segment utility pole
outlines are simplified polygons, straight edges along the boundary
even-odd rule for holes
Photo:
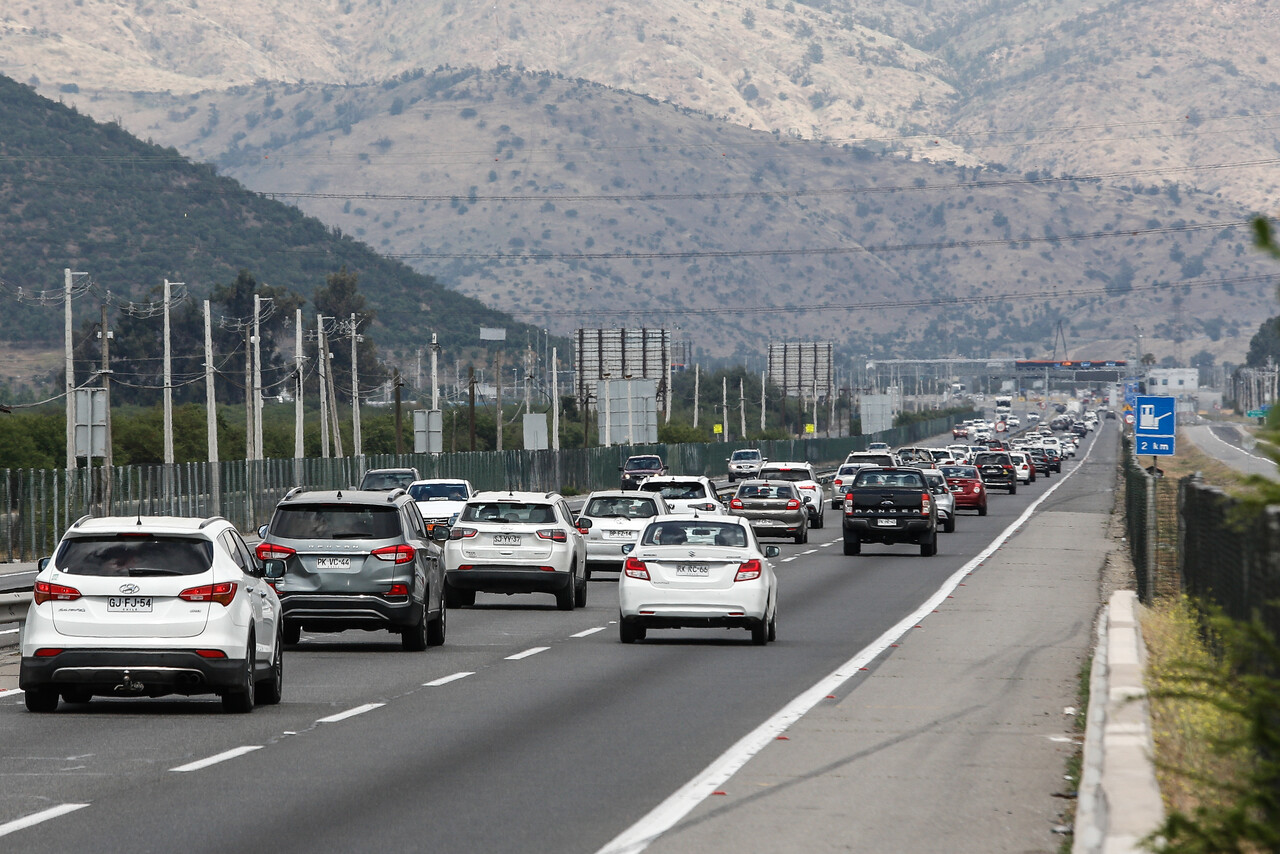
[[[328,459],[330,455],[328,396],[327,376],[328,367],[324,337],[324,316],[317,313],[318,374],[320,398],[321,441],[321,452],[322,458]]]
[[[301,483],[301,461],[304,456],[304,397],[303,364],[304,359],[303,344],[303,327],[302,310],[298,307],[295,314],[295,429],[294,458],[299,462],[295,470],[295,483]]]
[[[64,268],[64,338],[65,360],[65,402],[66,424],[66,467],[68,474],[77,467],[75,446],[74,372],[72,326],[72,286],[74,273],[68,268]]]
[[[213,356],[212,335],[211,301],[203,300],[204,320],[204,333],[206,400],[207,454],[211,472],[212,514],[220,513],[220,468],[216,412],[216,393]]]
[[[761,372],[761,397],[760,420],[760,429],[763,434],[766,429],[766,372]]]
[[[740,438],[745,440],[746,436],[745,403],[745,392],[744,379],[740,377]]]
[[[436,333],[432,333],[432,338],[430,347],[431,353],[430,367],[431,371],[432,395],[432,410],[439,410],[438,365],[438,354],[441,348],[438,342]]]
[[[164,462],[167,467],[171,467],[175,461],[173,436],[171,341],[171,329],[170,312],[172,283],[164,278],[163,287],[163,359],[163,384]],[[171,476],[172,472],[170,468],[166,473]],[[172,491],[167,497],[172,498]]]
[[[695,378],[694,401],[693,428],[697,429],[699,422],[700,398],[700,365],[695,364]]]
[[[254,454],[253,459],[260,460],[264,458],[262,417],[263,411],[263,397],[261,355],[261,298],[259,294],[254,294],[253,342],[254,382],[254,398],[253,402],[254,416]]]
[[[111,504],[113,456],[112,439],[110,378],[111,374],[109,348],[113,334],[107,325],[107,307],[104,303],[101,307],[102,362],[101,377],[105,408],[106,434],[103,463],[104,474],[103,489],[103,506],[108,515]]]
[[[336,388],[335,370],[332,361],[332,353],[328,344],[327,330],[324,334],[324,356],[327,366],[327,392],[329,399],[329,412],[331,420],[331,429],[334,453],[334,458],[344,456],[342,445]]]
[[[470,442],[469,449],[474,452],[476,448],[475,403],[475,384],[474,367],[469,365],[468,372],[469,417],[469,430]]]
[[[627,434],[627,446],[634,445],[634,409],[631,376],[627,374],[626,378],[628,423]]]
[[[611,398],[610,379],[611,375],[608,371],[603,374],[604,385],[603,389],[604,393],[604,444],[609,447],[612,443],[611,426]]]
[[[560,431],[559,427],[560,417],[560,406],[558,390],[557,348],[552,348],[550,356],[552,399],[552,449],[558,452],[560,448]]]
[[[396,445],[396,451],[397,455],[403,454],[402,414],[401,408],[402,400],[401,389],[403,385],[398,367],[394,373],[393,383],[394,388],[395,423]]]
[[[495,352],[495,370],[494,374],[495,392],[496,448],[497,452],[503,450],[503,432],[504,421],[502,405],[502,368],[503,364],[501,348]]]
[[[350,335],[351,357],[353,432],[353,457],[358,458],[362,457],[362,443],[360,409],[360,395],[357,360],[358,343],[363,337],[357,335],[357,323],[355,313],[350,313]]]
[[[728,417],[727,394],[727,376],[722,377],[722,442],[728,443]]]
[[[254,451],[253,447],[255,435],[252,372],[252,325],[247,324],[244,328],[245,342],[244,381],[244,395],[246,426],[245,439],[245,461],[254,459]]]

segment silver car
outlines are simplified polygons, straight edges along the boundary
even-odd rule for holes
[[[944,473],[937,469],[923,469],[923,473],[937,508],[938,523],[944,532],[949,533],[954,532],[956,523],[955,499],[947,483]]]
[[[729,513],[746,518],[758,537],[767,536],[790,537],[798,544],[808,542],[809,513],[806,504],[807,496],[802,496],[796,484],[782,481],[748,480],[740,484],[729,505]]]
[[[615,490],[596,491],[589,495],[578,518],[579,527],[585,521],[590,522],[586,529],[587,565],[585,575],[588,580],[595,571],[620,572],[625,559],[623,546],[636,543],[641,533],[653,517],[667,514],[669,510],[661,494],[656,493]]]
[[[731,484],[738,479],[749,478],[757,476],[762,465],[768,461],[758,449],[741,449],[733,452],[730,458],[725,459],[728,464],[728,480]]]

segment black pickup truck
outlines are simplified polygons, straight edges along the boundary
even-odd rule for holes
[[[906,543],[919,544],[921,556],[933,556],[937,550],[937,508],[921,470],[914,468],[864,468],[857,473],[852,486],[845,496],[842,518],[844,555],[860,555],[862,543],[880,543],[887,544]]]

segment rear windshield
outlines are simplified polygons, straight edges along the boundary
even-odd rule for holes
[[[658,470],[662,468],[662,464],[660,458],[656,457],[641,457],[637,458],[630,458],[624,463],[624,471],[639,471]]]
[[[770,484],[748,484],[740,486],[737,494],[737,498],[767,498],[790,499],[795,497],[791,486],[783,484],[776,485]]]
[[[402,472],[382,472],[372,471],[366,473],[361,483],[361,490],[387,491],[397,488],[407,488],[417,477],[415,473],[410,471]]]
[[[464,501],[469,497],[467,488],[464,483],[433,483],[431,484],[417,484],[409,487],[409,494],[417,502],[439,501]]]
[[[849,457],[846,461],[848,463],[862,465],[891,466],[895,463],[891,455],[885,454],[881,455],[873,454],[857,454]]]
[[[390,539],[400,537],[402,533],[398,509],[393,505],[317,504],[278,506],[269,531],[271,536],[288,539]]]
[[[657,515],[657,508],[656,503],[652,498],[644,497],[599,497],[593,499],[589,502],[583,515],[595,518],[647,518]]]
[[[679,500],[707,498],[705,487],[699,482],[695,481],[689,482],[662,482],[656,483],[649,481],[640,485],[640,491],[655,492],[661,495],[664,499]]]
[[[925,485],[921,474],[913,472],[895,471],[879,471],[863,470],[858,475],[855,482],[855,486],[879,486],[910,487],[923,489]]]
[[[676,522],[670,521],[649,525],[641,539],[641,545],[675,545],[692,544],[715,545],[745,548],[748,542],[744,528],[740,524],[714,522],[698,520]]]
[[[480,522],[499,522],[540,524],[556,522],[554,508],[548,504],[540,504],[504,501],[490,501],[470,504],[464,507],[459,521]]]
[[[982,453],[977,455],[974,460],[974,464],[979,466],[986,465],[1005,465],[1013,463],[1007,454],[999,453]]]
[[[200,538],[158,537],[144,536],[127,536],[77,537],[64,540],[55,557],[54,564],[62,571],[70,575],[135,577],[176,575],[181,576],[201,574],[211,568],[213,557],[213,542]]]
[[[761,471],[760,477],[768,479],[793,482],[812,480],[809,470],[799,468],[777,469],[770,468]]]
[[[945,478],[972,479],[977,479],[978,476],[975,468],[971,466],[944,466],[940,468]]]

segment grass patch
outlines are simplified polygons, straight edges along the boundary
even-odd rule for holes
[[[1061,824],[1069,828],[1074,828],[1076,815],[1078,808],[1078,794],[1083,768],[1084,741],[1090,697],[1090,683],[1092,672],[1093,657],[1092,652],[1083,662],[1078,673],[1076,712],[1073,718],[1073,732],[1077,737],[1077,747],[1067,760],[1064,772],[1064,779],[1071,796],[1061,815]],[[1058,848],[1058,854],[1071,854],[1074,843],[1074,831],[1064,834]]]

